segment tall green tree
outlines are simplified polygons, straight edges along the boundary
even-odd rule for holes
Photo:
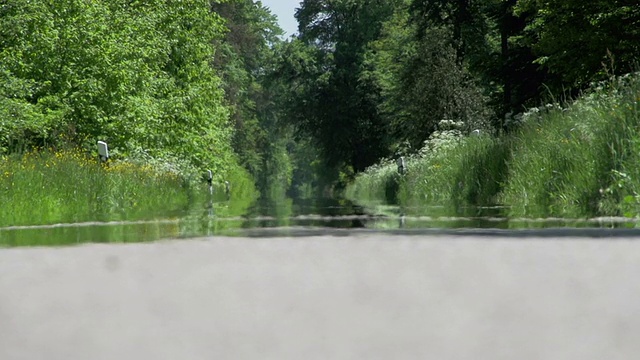
[[[376,84],[360,76],[365,69],[364,57],[367,45],[378,37],[384,21],[392,15],[393,1],[371,0],[304,0],[295,15],[299,23],[299,41],[292,48],[308,47],[308,50],[299,51],[300,57],[292,61],[293,65],[301,65],[302,71],[293,74],[299,87],[292,114],[295,125],[313,138],[322,152],[327,166],[331,168],[349,167],[357,171],[362,170],[387,153],[389,139],[387,125],[380,116],[377,108],[380,92]],[[296,72],[295,66],[289,70]]]
[[[259,2],[251,0],[233,0],[223,3],[213,4],[212,9],[224,19],[227,31],[217,46],[219,50],[214,64],[223,78],[226,102],[231,109],[234,128],[233,146],[240,158],[242,164],[254,176],[263,195],[268,196],[276,193],[282,195],[287,191],[291,181],[293,166],[290,158],[292,135],[288,125],[281,118],[281,95],[287,87],[281,78],[275,76],[282,42],[280,36],[284,33],[277,24],[275,16]]]
[[[480,58],[482,53],[488,52],[487,36],[490,26],[486,13],[486,8],[492,6],[495,1],[449,0],[413,0],[409,9],[417,28],[418,35],[425,34],[431,28],[438,26],[446,27],[452,32],[449,40],[456,51],[456,58],[461,61],[468,57],[474,60]]]
[[[210,11],[209,1],[195,0],[172,2],[157,0],[134,2],[124,0],[94,1],[72,0],[5,1],[0,7],[0,125],[0,148],[7,151],[18,142],[24,146],[54,144],[63,141],[94,147],[97,139],[105,140],[120,153],[143,151],[153,156],[174,155],[188,160],[195,165],[222,168],[233,162],[230,142],[232,133],[227,125],[228,115],[220,88],[220,80],[211,66],[215,51],[212,42],[222,34],[223,27],[221,19]]]
[[[533,63],[534,57],[529,43],[524,40],[527,12],[513,12],[518,0],[461,1],[443,0],[412,0],[410,9],[412,22],[416,24],[419,39],[432,31],[444,28],[450,31],[450,44],[456,51],[456,60],[490,100],[487,104],[495,111],[493,125],[498,128],[505,128],[504,120],[505,114],[521,112],[528,105],[536,105],[543,87],[543,82],[547,80],[546,72]]]
[[[637,69],[637,60],[640,55],[640,4],[635,0],[596,0],[590,1],[566,0],[519,0],[515,10],[519,14],[527,14],[527,40],[535,52],[536,57],[535,62],[554,75],[555,81],[549,84],[556,92],[566,88],[582,89],[592,81],[602,79],[609,75],[626,73]]]
[[[488,78],[500,79],[502,104],[498,111],[502,120],[507,113],[520,113],[525,107],[537,106],[540,99],[540,95],[543,90],[543,84],[547,79],[547,73],[534,63],[535,57],[530,45],[524,39],[527,13],[515,14],[514,9],[518,0],[505,0],[497,3],[489,10],[489,14],[495,21],[500,41],[500,53],[493,65],[487,72]],[[499,99],[495,99],[495,104],[499,103]],[[504,128],[504,124],[499,125]]]
[[[225,20],[226,31],[224,37],[219,40],[216,46],[218,50],[213,64],[222,76],[227,104],[231,110],[231,117],[234,127],[233,148],[239,154],[241,164],[257,177],[263,164],[263,155],[266,145],[266,130],[260,122],[257,99],[263,96],[264,89],[261,84],[273,58],[271,46],[279,41],[278,36],[283,33],[272,14],[258,2],[251,0],[232,0],[224,3],[212,3],[212,9]]]
[[[418,4],[411,1],[397,3],[393,17],[385,23],[380,37],[369,45],[366,61],[370,70],[365,74],[381,87],[382,95],[379,110],[386,122],[391,125],[398,151],[415,151],[421,148],[424,142],[435,129],[442,119],[462,121],[468,130],[483,126],[487,119],[488,113],[485,103],[486,99],[468,68],[468,63],[463,56],[465,52],[456,37],[461,36],[462,30],[454,31],[453,25],[441,19],[444,15],[429,15],[441,20],[435,21],[429,20]]]

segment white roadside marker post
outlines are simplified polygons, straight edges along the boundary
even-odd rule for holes
[[[212,182],[213,178],[212,176],[212,172],[211,170],[207,170],[207,181],[209,185],[210,196],[211,195],[213,195],[213,189]]]
[[[107,142],[99,141],[97,143],[98,149],[98,153],[101,161],[104,162],[108,161],[109,157],[109,154]]]
[[[404,157],[399,157],[397,160],[398,173],[399,173],[402,175],[404,175],[406,171],[406,165]]]
[[[213,203],[214,205],[213,188],[213,174],[211,170],[207,170],[206,175],[205,173],[207,183],[209,184],[209,190],[210,194],[208,206],[208,216],[213,218],[214,214],[214,210]],[[210,229],[208,226],[208,235],[212,235],[210,233]]]

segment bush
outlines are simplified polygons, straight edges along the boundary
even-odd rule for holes
[[[487,135],[466,137],[454,130],[443,130],[433,134],[418,155],[409,158],[408,165],[409,174],[400,184],[398,191],[399,204],[406,207],[445,206],[449,212],[459,214],[467,209],[500,204],[508,207],[510,216],[546,217],[551,216],[569,216],[574,217],[610,215],[640,216],[640,86],[640,73],[627,75],[602,84],[596,84],[590,92],[564,108],[555,104],[532,109],[515,118],[518,131],[497,137]],[[349,188],[348,195],[355,200],[383,200],[391,197],[382,190],[390,188],[390,165],[377,165],[360,174]]]

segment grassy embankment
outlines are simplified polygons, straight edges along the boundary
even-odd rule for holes
[[[158,164],[129,161],[113,161],[106,165],[78,150],[62,150],[56,151],[44,150],[0,157],[0,226],[12,226],[93,221],[137,220],[176,215],[196,204],[209,201],[208,187],[203,184],[198,174],[185,174],[169,167]],[[232,199],[251,199],[248,201],[233,201],[223,208],[232,215],[240,215],[256,196],[255,188],[245,171],[238,169],[228,172],[227,178],[231,183]],[[225,200],[224,185],[218,184],[215,191],[217,201]]]
[[[518,130],[506,135],[496,137],[488,135],[461,137],[453,131],[439,131],[429,140],[420,154],[409,158],[407,164],[408,172],[403,178],[397,174],[395,162],[387,161],[373,167],[357,177],[347,190],[347,197],[365,204],[388,202],[401,204],[411,212],[411,207],[441,206],[447,214],[464,214],[464,209],[500,204],[508,207],[509,216],[544,217],[552,216],[581,217],[611,215],[640,216],[640,73],[625,76],[594,88],[579,99],[563,107],[551,106],[531,109],[520,118]]]

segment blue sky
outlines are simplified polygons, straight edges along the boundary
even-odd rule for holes
[[[299,7],[301,0],[261,0],[263,5],[270,8],[272,13],[278,17],[280,27],[285,31],[285,39],[297,32],[297,23],[294,17],[295,9]]]

